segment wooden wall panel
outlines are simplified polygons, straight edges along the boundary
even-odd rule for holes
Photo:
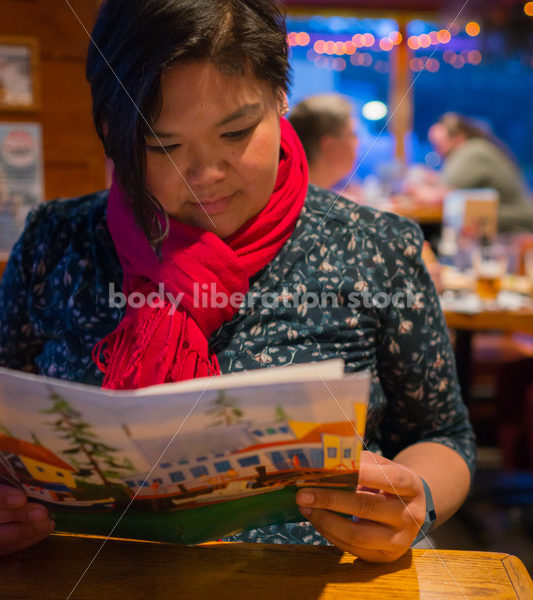
[[[103,149],[93,127],[89,86],[85,80],[84,70],[79,63],[49,60],[45,60],[42,65],[43,79],[43,112],[41,121],[43,129],[43,145],[45,161],[45,187],[47,199],[60,196],[79,195],[103,188],[105,183],[105,170]],[[77,173],[76,179],[71,177],[73,172]],[[62,166],[65,171],[64,176],[61,172]]]
[[[38,122],[42,125],[44,160],[45,199],[82,194],[105,187],[105,170],[103,150],[93,128],[89,87],[85,80],[85,59],[89,38],[65,0],[0,0],[0,34],[37,37],[40,47],[41,110],[34,112],[16,112],[0,111],[0,121]],[[70,0],[71,5],[86,28],[90,31],[95,17],[98,0]]]
[[[48,58],[76,58],[83,61],[86,54],[89,39],[76,17],[75,13],[90,32],[96,12],[97,0],[68,0],[74,11],[73,12],[65,0],[0,0],[0,33],[15,35],[34,36],[39,38],[43,55]]]
[[[41,106],[37,112],[18,112],[0,111],[0,121],[14,122],[38,122],[42,125],[43,145],[45,200],[84,194],[105,188],[105,166],[103,150],[93,128],[89,87],[85,80],[85,61],[89,38],[79,21],[90,31],[95,17],[99,0],[69,0],[76,16],[65,0],[0,0],[0,35],[35,37],[39,43]],[[5,261],[0,260],[0,278],[5,266]]]

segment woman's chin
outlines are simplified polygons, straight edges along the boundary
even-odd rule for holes
[[[244,223],[241,219],[227,215],[220,215],[212,216],[204,215],[203,217],[188,223],[206,231],[208,231],[223,239],[227,238],[234,234]]]

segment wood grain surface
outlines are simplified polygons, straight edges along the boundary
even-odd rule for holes
[[[443,311],[449,328],[460,330],[477,331],[494,331],[517,332],[528,334],[533,334],[533,311],[524,309],[519,311],[486,311],[476,314],[468,314],[450,311]]]
[[[365,563],[332,547],[297,546],[255,544],[213,544],[189,547],[130,541],[110,540],[102,546],[103,539],[54,535],[34,548],[0,559],[0,598],[13,599],[122,599],[171,598],[234,599],[238,598],[288,600],[301,599],[408,599],[415,598],[436,600],[461,599],[505,600],[518,598],[524,600],[533,598],[533,584],[521,560],[506,554],[452,551],[412,550],[395,563],[379,564]]]

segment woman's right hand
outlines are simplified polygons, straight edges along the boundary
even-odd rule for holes
[[[53,530],[55,525],[49,516],[48,510],[42,505],[28,501],[27,496],[20,490],[8,485],[0,485],[0,556],[21,550],[36,544],[48,536]]]

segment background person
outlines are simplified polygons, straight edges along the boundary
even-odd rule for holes
[[[499,229],[501,233],[533,231],[533,204],[528,197],[528,193],[524,178],[512,156],[503,143],[472,120],[455,113],[446,113],[429,130],[428,137],[434,148],[444,160],[442,171],[439,177],[433,177],[425,183],[417,183],[409,186],[407,190],[410,195],[420,200],[441,201],[453,189],[493,188],[499,193]]]
[[[288,118],[300,138],[306,154],[309,165],[309,182],[325,189],[330,189],[352,172],[356,158],[358,143],[357,136],[355,132],[356,124],[353,114],[353,105],[341,95],[335,94],[324,94],[309,97],[296,105],[292,110]]]
[[[272,0],[108,0],[103,2],[94,29],[87,64],[96,130],[115,169],[111,189],[71,199],[46,203],[33,210],[11,255],[0,286],[0,366],[121,389],[236,371],[342,358],[347,371],[371,370],[372,386],[359,484],[365,487],[356,493],[322,489],[301,489],[296,497],[304,522],[256,529],[239,537],[259,542],[333,544],[369,561],[391,561],[402,555],[411,545],[428,514],[427,494],[430,488],[439,524],[451,516],[466,498],[475,461],[474,436],[460,394],[448,332],[435,291],[421,258],[422,235],[418,226],[400,217],[355,205],[309,183],[306,155],[291,125],[284,117],[289,75],[287,35],[284,19]],[[32,505],[20,493],[0,485],[0,553],[33,544],[53,526],[42,514],[34,526]],[[185,295],[174,314],[170,305],[110,308],[110,287],[126,294],[157,292],[161,283],[168,292]],[[251,291],[255,302],[236,307],[198,307],[192,299],[191,285],[214,284],[229,295]],[[277,306],[260,301],[288,291],[333,294],[340,299],[334,306]],[[349,294],[366,291],[371,297],[421,294],[422,302],[352,306]],[[357,523],[337,513],[359,516]]]

